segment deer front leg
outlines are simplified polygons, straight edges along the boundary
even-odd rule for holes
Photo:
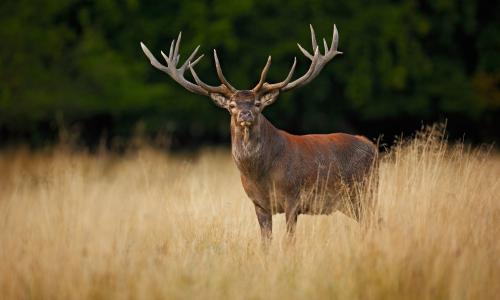
[[[255,209],[258,221],[260,226],[261,232],[261,240],[263,246],[266,250],[269,245],[272,238],[272,214],[259,206],[255,205]]]

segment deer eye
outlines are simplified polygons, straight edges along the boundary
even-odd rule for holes
[[[254,105],[256,106],[254,107],[258,107],[257,108],[261,106],[261,103],[260,102],[256,102]]]
[[[234,109],[236,107],[235,103],[230,103],[229,106],[230,109]]]

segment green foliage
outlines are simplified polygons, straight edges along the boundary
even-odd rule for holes
[[[340,127],[349,128],[353,125],[399,118],[431,119],[455,114],[479,124],[484,117],[499,110],[500,59],[497,52],[500,46],[499,23],[494,15],[498,5],[480,1],[441,0],[437,1],[376,1],[265,1],[250,0],[236,1],[143,1],[129,0],[77,1],[47,0],[35,6],[31,0],[3,1],[0,10],[0,132],[33,136],[44,123],[54,130],[59,125],[94,122],[97,115],[107,120],[98,133],[108,130],[110,135],[128,135],[139,120],[143,120],[147,133],[164,132],[191,138],[216,139],[227,135],[227,114],[213,107],[209,100],[186,92],[164,74],[151,67],[138,46],[143,40],[155,54],[169,46],[170,41],[182,30],[181,56],[185,57],[199,43],[207,56],[197,67],[199,73],[208,83],[217,84],[211,56],[212,48],[217,48],[227,77],[240,89],[249,88],[254,84],[268,54],[273,55],[273,63],[268,78],[276,82],[285,76],[295,55],[299,60],[298,73],[306,71],[308,62],[297,49],[296,42],[309,46],[308,23],[314,24],[318,35],[330,39],[333,22],[337,24],[340,34],[340,48],[345,54],[334,59],[316,80],[308,86],[283,96],[267,113],[278,126],[291,128],[296,132],[308,130],[331,131]]]

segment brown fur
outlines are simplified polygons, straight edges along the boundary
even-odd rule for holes
[[[237,104],[231,113],[231,128],[232,154],[235,162],[241,174],[241,180],[245,191],[254,204],[261,229],[262,236],[266,239],[271,236],[272,228],[272,214],[285,212],[288,231],[292,234],[299,214],[328,214],[339,208],[341,191],[357,182],[361,181],[368,173],[374,162],[377,152],[375,145],[364,137],[341,133],[325,134],[293,135],[281,130],[276,129],[265,117],[253,108],[256,116],[252,125],[248,129],[249,133],[248,142],[244,140],[244,127],[239,125],[238,116],[240,109],[249,109],[249,102],[253,107],[253,99],[232,97]]]

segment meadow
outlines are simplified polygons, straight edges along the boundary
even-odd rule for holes
[[[500,157],[488,147],[474,148],[446,141],[440,128],[433,127],[382,152],[377,173],[378,185],[362,194],[363,200],[373,204],[365,208],[365,220],[360,224],[340,213],[324,216],[300,216],[294,244],[284,239],[285,225],[283,214],[274,216],[273,242],[267,252],[260,246],[260,234],[253,206],[242,189],[238,172],[227,149],[205,149],[193,154],[170,153],[144,145],[118,155],[105,150],[91,153],[63,144],[51,149],[32,151],[24,148],[8,149],[0,151],[0,299],[498,299],[500,292]]]

